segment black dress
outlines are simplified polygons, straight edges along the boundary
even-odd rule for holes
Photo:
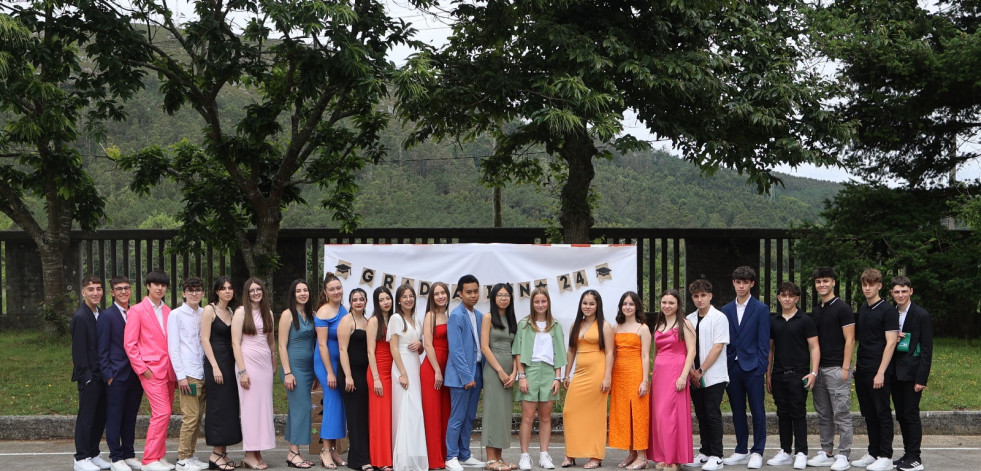
[[[242,439],[237,380],[231,337],[231,327],[225,323],[216,315],[212,322],[210,336],[210,341],[214,356],[223,377],[223,384],[219,385],[214,380],[213,369],[209,361],[204,361],[206,395],[205,438],[208,446],[226,446],[241,443]]]
[[[348,354],[351,371],[354,380],[355,390],[350,392],[344,391],[343,397],[347,421],[350,446],[347,460],[349,468],[360,470],[362,466],[370,464],[369,447],[369,412],[368,395],[371,390],[367,382],[368,363],[366,333],[365,329],[356,329],[351,335],[348,347]]]

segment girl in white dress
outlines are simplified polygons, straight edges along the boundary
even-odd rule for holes
[[[393,314],[389,320],[388,339],[393,359],[392,368],[393,384],[392,404],[393,458],[394,471],[428,471],[429,467],[427,452],[420,380],[420,357],[414,350],[410,349],[410,345],[419,342],[419,333],[415,326],[415,322],[410,318],[407,323],[401,314]]]

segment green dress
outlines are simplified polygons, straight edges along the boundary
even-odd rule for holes
[[[504,388],[496,371],[485,360],[483,372],[483,409],[481,442],[483,446],[488,447],[505,449],[510,447],[512,428],[513,397],[514,385],[510,388]],[[492,326],[489,341],[489,346],[497,361],[509,376],[513,371],[512,343],[515,336],[507,328],[499,329]]]

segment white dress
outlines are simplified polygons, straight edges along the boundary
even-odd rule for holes
[[[403,389],[398,380],[400,373],[395,363],[392,364],[392,401],[393,467],[395,471],[428,471],[429,467],[425,434],[425,426],[422,408],[422,400],[420,378],[420,362],[418,354],[407,349],[409,344],[419,340],[419,334],[413,321],[407,325],[400,315],[396,314],[390,318],[387,336],[387,340],[391,340],[393,334],[398,334],[398,348],[408,379],[409,385],[407,389]]]

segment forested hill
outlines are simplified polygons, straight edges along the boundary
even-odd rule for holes
[[[719,228],[766,227],[781,228],[817,219],[824,202],[838,192],[840,184],[782,175],[785,187],[775,187],[770,195],[761,195],[738,174],[722,169],[709,178],[702,177],[695,166],[660,149],[596,161],[596,177],[594,181],[596,227],[708,227]],[[404,131],[396,124],[385,131],[384,142],[391,151],[383,163],[367,166],[361,173],[357,208],[362,218],[360,227],[486,227],[492,225],[493,191],[480,183],[479,158],[490,153],[490,142],[478,142],[465,145],[427,143],[408,150],[400,150]],[[129,191],[130,176],[105,157],[101,145],[90,141],[79,143],[87,156],[88,168],[106,200],[109,217],[103,228],[174,228],[182,205],[180,193],[170,182],[154,189],[150,197],[140,197]],[[160,109],[161,97],[152,82],[127,105],[129,120],[110,124],[108,144],[129,153],[147,145],[168,145],[185,138],[195,142],[200,134],[200,123],[194,114],[182,109],[176,116],[166,116]],[[556,219],[557,197],[555,187],[540,188],[529,185],[508,185],[503,191],[503,222],[507,227],[559,225]],[[337,227],[327,212],[316,206],[293,205],[285,213],[284,227]],[[242,109],[251,100],[247,91],[239,90],[222,98],[229,110]],[[316,187],[304,189],[308,201],[319,201]],[[0,215],[0,229],[12,228],[10,221]]]

